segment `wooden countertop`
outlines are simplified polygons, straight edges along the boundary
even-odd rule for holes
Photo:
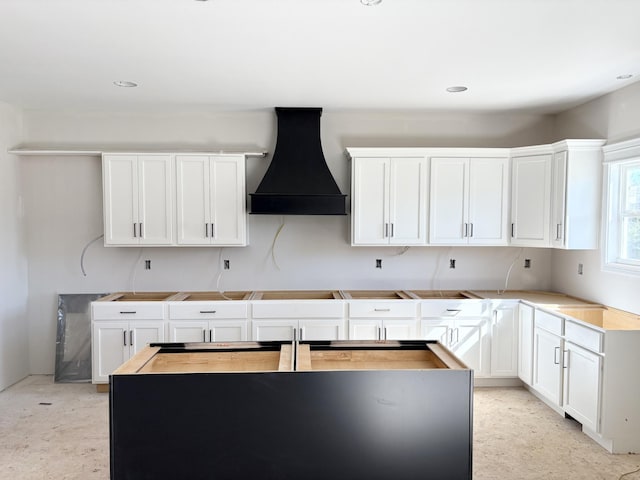
[[[562,293],[530,290],[510,290],[503,292],[499,292],[495,290],[485,290],[483,291],[470,291],[471,294],[484,299],[492,299],[523,300],[538,305],[550,308],[585,307],[602,307],[602,305],[592,302],[567,295]]]

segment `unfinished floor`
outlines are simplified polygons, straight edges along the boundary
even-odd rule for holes
[[[0,479],[41,480],[57,479],[104,480],[109,478],[108,413],[108,395],[96,393],[94,386],[87,384],[54,384],[51,376],[32,376],[0,393]],[[476,390],[474,396],[474,480],[507,479],[618,480],[624,474],[640,467],[640,455],[611,455],[579,431],[579,425],[558,415],[525,390],[518,388],[485,388]],[[623,480],[640,480],[639,472],[625,476]]]

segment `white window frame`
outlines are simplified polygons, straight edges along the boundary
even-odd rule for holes
[[[621,211],[621,197],[623,188],[622,181],[624,170],[632,166],[640,166],[640,138],[604,147],[603,203],[602,216],[602,270],[636,276],[640,276],[640,260],[626,259],[621,258],[622,245],[621,236],[623,220],[626,214]]]

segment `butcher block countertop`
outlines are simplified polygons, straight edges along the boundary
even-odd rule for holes
[[[486,290],[482,291],[469,291],[470,294],[480,298],[489,299],[521,300],[544,307],[551,308],[591,307],[602,307],[602,305],[560,293],[530,290],[510,290],[503,292],[499,292],[495,290]]]

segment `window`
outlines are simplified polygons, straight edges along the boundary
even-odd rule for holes
[[[603,219],[605,236],[604,255],[604,269],[632,273],[640,275],[640,158],[635,158],[622,161],[615,161],[606,164],[606,179],[605,188],[607,192],[605,214]]]

